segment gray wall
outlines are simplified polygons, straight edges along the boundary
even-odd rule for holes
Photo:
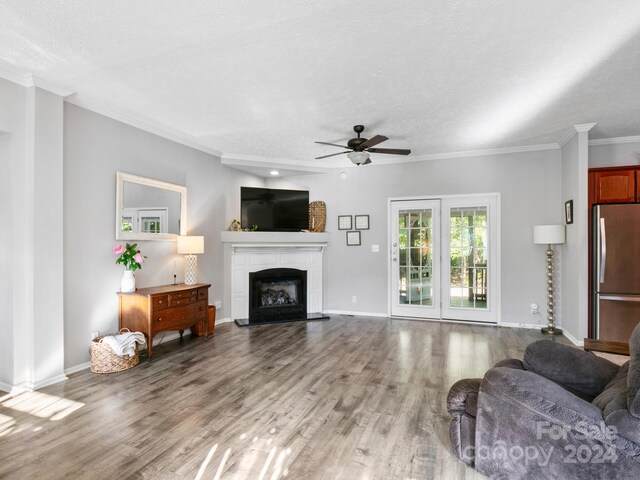
[[[70,104],[65,104],[64,129],[64,231],[65,366],[69,368],[88,361],[91,331],[112,332],[117,329],[117,295],[123,268],[116,264],[111,249],[114,245],[116,172],[121,171],[186,186],[188,190],[188,234],[205,236],[205,253],[198,258],[199,281],[211,283],[210,301],[222,300],[224,293],[223,263],[220,233],[234,216],[238,217],[240,185],[263,185],[262,179],[222,166],[218,158],[159,137]],[[136,276],[138,287],[172,283],[175,265],[179,282],[183,281],[183,257],[176,254],[175,241],[137,242],[147,260]],[[224,306],[219,317],[225,315]]]
[[[593,145],[589,147],[589,167],[592,168],[600,167],[621,166],[636,165],[640,164],[640,142],[635,142],[631,143],[624,143],[605,145]]]
[[[310,188],[310,200],[324,200],[327,204],[327,230],[332,234],[325,261],[324,309],[331,310],[386,314],[388,310],[388,223],[387,200],[391,197],[443,195],[498,192],[501,196],[501,245],[502,323],[544,324],[544,315],[530,315],[529,306],[533,301],[543,307],[545,303],[545,250],[533,244],[532,225],[561,222],[560,150],[534,152],[363,167],[343,169],[347,174],[345,181],[340,178],[340,169],[325,175],[307,176],[292,180],[268,180],[268,186]],[[345,232],[337,230],[337,215],[370,214],[370,230],[362,232],[362,247],[346,247]],[[380,244],[380,253],[371,253],[371,244]],[[351,300],[353,294],[359,299],[355,305]]]

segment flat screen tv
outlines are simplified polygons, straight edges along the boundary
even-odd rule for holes
[[[257,231],[294,231],[307,230],[309,226],[309,191],[304,191],[246,187],[241,187],[241,227],[250,229],[257,224]]]

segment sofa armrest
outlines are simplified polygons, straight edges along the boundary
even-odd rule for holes
[[[588,402],[574,395],[559,385],[535,373],[509,368],[493,368],[487,372],[481,385],[476,419],[475,464],[478,471],[492,478],[631,478],[624,475],[640,475],[640,463],[620,450],[617,445],[618,439],[606,426],[600,409]],[[575,458],[580,448],[580,454],[602,461],[586,463]]]
[[[571,391],[590,400],[602,392],[606,386],[615,376],[619,370],[619,366],[590,352],[573,347],[545,340],[541,340],[531,344],[526,348],[523,361],[524,369],[534,372],[560,384]]]

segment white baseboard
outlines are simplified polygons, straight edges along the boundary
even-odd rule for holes
[[[533,329],[540,329],[545,326],[544,325],[536,324],[520,323],[502,322],[497,326],[512,328]]]
[[[62,374],[47,378],[34,382],[23,382],[13,385],[8,384],[4,382],[0,382],[0,391],[4,391],[10,393],[11,395],[15,395],[26,392],[34,391],[59,382],[67,380],[68,378],[65,374]]]
[[[328,310],[322,310],[324,314],[346,315],[357,316],[374,317],[383,318],[388,318],[388,314],[384,313],[362,312],[356,311]]]
[[[575,338],[574,336],[569,333],[568,333],[566,329],[563,329],[563,335],[568,339],[575,345],[581,347],[585,346],[584,345],[584,341],[580,341]]]
[[[86,362],[66,369],[64,371],[67,375],[75,373],[81,371],[90,367],[90,362]]]
[[[221,319],[216,319],[215,324],[216,325],[227,323],[230,323],[234,321],[230,318],[223,318]]]
[[[56,376],[47,378],[33,383],[32,389],[35,390],[57,383],[68,380],[68,378],[65,374],[61,374]]]

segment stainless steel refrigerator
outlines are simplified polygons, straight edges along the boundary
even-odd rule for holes
[[[594,293],[592,315],[593,337],[599,340],[628,343],[632,330],[640,321],[640,204],[595,205],[593,223],[594,232],[593,243],[593,277]]]

